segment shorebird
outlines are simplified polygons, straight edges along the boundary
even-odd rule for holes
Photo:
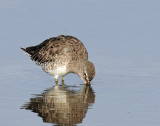
[[[72,36],[71,36],[59,35],[61,36],[49,38],[38,45],[25,48],[21,48],[37,65],[41,66],[44,71],[55,77],[56,84],[58,84],[58,77],[61,76],[62,76],[62,82],[64,82],[64,78],[67,74],[72,73],[77,74],[86,84],[90,84],[91,80],[94,78],[95,74],[95,68],[93,63],[88,60],[88,53],[85,47],[81,41],[76,38]]]

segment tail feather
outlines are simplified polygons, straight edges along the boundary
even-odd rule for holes
[[[31,53],[30,55],[26,50],[26,48],[22,48],[21,46],[21,48],[24,52],[26,54],[30,57],[31,57]]]
[[[22,50],[26,52],[26,48],[23,48],[21,47]]]

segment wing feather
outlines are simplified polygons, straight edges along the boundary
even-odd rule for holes
[[[25,49],[23,48],[24,51],[29,54],[32,60],[39,64],[44,63],[50,62],[54,62],[56,59],[61,58],[61,60],[64,56],[68,58],[67,59],[71,61],[72,60],[78,60],[79,58],[83,58],[88,59],[88,53],[86,49],[82,43],[81,41],[76,38],[71,36],[66,36],[62,35],[60,36],[51,38],[44,41],[40,44],[36,46],[33,46],[25,48]]]

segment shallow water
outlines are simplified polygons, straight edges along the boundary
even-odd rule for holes
[[[37,125],[41,126],[48,125],[72,125],[95,126],[104,126],[108,125],[113,126],[159,126],[160,122],[160,71],[160,60],[159,56],[160,52],[160,19],[159,14],[160,10],[159,6],[160,2],[157,0],[152,1],[138,0],[127,0],[115,1],[111,0],[93,1],[88,0],[76,1],[36,1],[21,1],[17,0],[13,1],[6,1],[2,0],[0,3],[0,14],[1,18],[0,25],[1,28],[0,47],[0,125],[24,126],[33,125]],[[82,41],[88,50],[90,60],[94,62],[96,69],[96,75],[90,86],[84,85],[82,80],[73,74],[66,75],[65,84],[62,85],[59,77],[59,85],[55,86],[54,78],[42,71],[40,67],[36,66],[19,48],[38,44],[45,39],[62,34],[73,35]]]

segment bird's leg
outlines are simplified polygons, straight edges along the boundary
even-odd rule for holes
[[[62,76],[62,84],[64,84],[64,76]]]
[[[58,85],[58,78],[56,78],[55,81],[56,85]]]

